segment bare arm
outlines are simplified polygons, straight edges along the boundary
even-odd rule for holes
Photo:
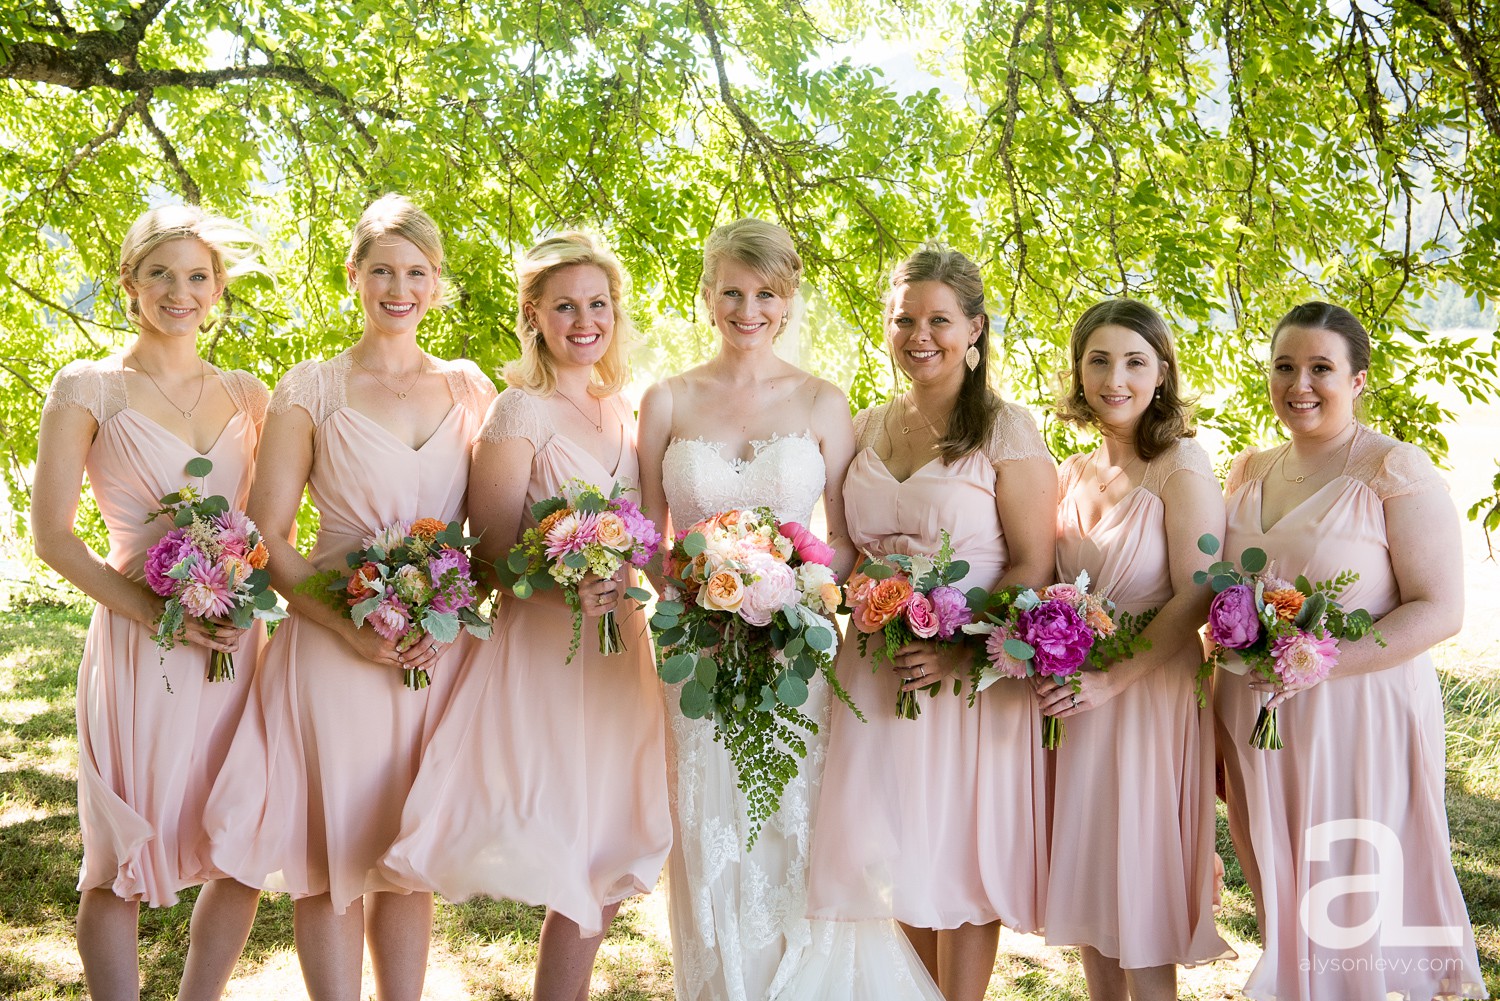
[[[1088,671],[1076,676],[1082,688],[1076,694],[1070,685],[1042,679],[1037,686],[1043,714],[1064,717],[1098,707],[1147,676],[1174,662],[1189,647],[1202,654],[1198,628],[1205,622],[1212,593],[1210,586],[1193,583],[1194,572],[1206,569],[1213,559],[1200,551],[1196,541],[1206,533],[1222,540],[1226,522],[1224,499],[1217,485],[1207,478],[1180,472],[1169,477],[1162,494],[1172,595],[1141,635],[1151,647],[1128,659],[1112,664],[1107,672]],[[1071,698],[1077,696],[1076,708]]]
[[[855,451],[855,439],[848,403],[843,393],[831,384],[822,382],[813,403],[813,426],[819,430],[819,445],[825,467],[824,503],[829,543],[835,550],[834,570],[840,580],[846,580],[853,568],[857,553],[848,532],[843,500],[844,482]]]
[[[146,586],[125,576],[97,556],[73,531],[83,478],[85,461],[98,426],[89,411],[73,407],[63,407],[44,413],[38,443],[38,453],[31,509],[31,525],[36,555],[70,582],[106,608],[152,629],[166,603]],[[224,619],[211,620],[211,628],[190,616],[183,625],[183,637],[189,644],[233,653],[243,632]]]
[[[655,523],[662,534],[664,551],[670,550],[674,533],[663,485],[663,460],[670,440],[673,418],[673,400],[669,381],[663,380],[650,388],[642,398],[638,424],[638,458],[640,474],[641,506],[643,514]],[[658,594],[663,593],[665,582],[654,560],[647,573]]]
[[[1375,624],[1386,646],[1382,648],[1372,634],[1357,642],[1340,644],[1338,660],[1330,677],[1350,677],[1377,672],[1401,665],[1457,633],[1463,624],[1463,560],[1458,518],[1450,497],[1436,490],[1393,498],[1384,502],[1388,547],[1401,602]],[[1267,706],[1274,709],[1301,688],[1287,685]],[[1259,681],[1250,687],[1263,691],[1277,691],[1276,685]]]

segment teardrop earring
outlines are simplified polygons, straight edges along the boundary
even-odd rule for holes
[[[979,350],[976,345],[971,344],[965,354],[964,359],[966,365],[969,371],[974,371],[979,365],[981,358]]]

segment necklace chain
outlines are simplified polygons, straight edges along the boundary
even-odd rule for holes
[[[935,431],[934,422],[925,415],[910,398],[908,394],[902,394],[902,401],[923,420],[923,425],[909,425],[905,419],[899,420],[902,436],[909,435],[912,431],[926,429]]]
[[[191,420],[202,399],[205,387],[207,373],[205,364],[200,358],[200,375],[197,395],[189,408],[184,409],[169,396],[151,372],[142,364],[138,358],[132,358],[137,370],[145,374],[164,399],[186,419]]]
[[[556,394],[572,405],[574,409],[600,433],[604,431],[603,406],[602,399],[595,398],[598,405],[599,415],[597,419],[592,418],[570,397],[560,390],[556,390]]]
[[[1337,448],[1320,462],[1317,466],[1307,473],[1293,477],[1288,476],[1286,460],[1292,449],[1292,443],[1288,442],[1280,457],[1278,464],[1280,474],[1284,482],[1291,484],[1301,484],[1309,477],[1317,474],[1322,471],[1335,456],[1341,451],[1345,452],[1347,465],[1347,453],[1352,450],[1352,443],[1357,434],[1357,428],[1350,435],[1344,446]],[[1351,429],[1356,426],[1351,422]]]
[[[1106,480],[1101,481],[1098,486],[1098,492],[1103,494],[1109,486],[1130,468],[1139,460],[1139,455],[1133,455],[1131,459],[1117,469],[1115,473]],[[1102,476],[1102,472],[1099,468],[1098,459],[1095,459],[1096,478]],[[1101,456],[1104,452],[1102,446],[1098,451]]]
[[[362,363],[351,349],[349,356],[357,366],[372,376],[381,386],[401,400],[407,399],[408,395],[425,368],[426,358],[424,354],[410,380],[404,389],[398,390],[387,383],[374,371]]]

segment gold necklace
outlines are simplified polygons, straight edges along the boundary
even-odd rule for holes
[[[168,395],[150,371],[137,358],[133,358],[136,369],[146,375],[150,381],[164,399],[186,419],[191,420],[202,398],[206,382],[206,367],[200,358],[200,377],[197,395],[191,407],[184,409]]]
[[[595,398],[598,405],[599,415],[597,420],[591,417],[574,401],[566,394],[560,390],[556,390],[557,395],[561,397],[583,416],[585,420],[595,427],[597,432],[602,433],[604,429],[603,424],[603,403],[602,399]]]
[[[384,388],[401,400],[405,400],[422,373],[425,366],[426,359],[425,354],[421,359],[411,379],[403,390],[398,390],[389,385],[374,371],[363,364],[351,349],[349,356],[356,365],[369,374]]]
[[[902,394],[902,402],[925,422],[919,426],[909,426],[905,419],[900,419],[899,422],[901,431],[904,436],[915,430],[936,430],[933,421],[925,416],[910,398],[908,394]]]
[[[1117,470],[1109,479],[1101,482],[1098,487],[1098,492],[1102,494],[1117,479],[1139,460],[1139,455],[1133,455],[1131,459]],[[1098,459],[1096,458],[1095,462],[1096,474],[1096,478],[1102,477],[1102,472],[1099,467]],[[1102,455],[1104,450],[1100,448],[1097,454]]]
[[[1349,439],[1341,449],[1336,449],[1312,470],[1307,473],[1294,477],[1288,477],[1286,467],[1286,459],[1292,448],[1292,443],[1289,441],[1278,462],[1279,471],[1283,481],[1292,484],[1301,484],[1309,477],[1322,471],[1339,451],[1345,451],[1347,464],[1347,453],[1352,450],[1352,443],[1357,434],[1357,428],[1352,421],[1350,426],[1356,429],[1350,434]]]

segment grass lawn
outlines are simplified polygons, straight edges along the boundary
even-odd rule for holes
[[[78,608],[33,605],[0,612],[0,1000],[21,1001],[85,997],[82,974],[73,941],[74,887],[81,848],[75,800],[74,683],[87,616]],[[1479,644],[1459,638],[1439,651],[1449,721],[1449,807],[1454,859],[1474,925],[1487,985],[1500,996],[1500,675],[1494,642]],[[520,999],[528,997],[542,910],[500,901],[439,907],[426,996],[435,999]],[[594,997],[621,1001],[672,998],[672,989],[663,893],[627,903],[602,949],[593,986]],[[278,999],[305,997],[292,947],[290,903],[283,897],[265,895],[251,940],[227,996],[233,999]],[[1074,954],[1006,933],[989,999],[1086,999]],[[1193,999],[1233,998],[1256,959],[1254,913],[1220,817],[1220,850],[1228,866],[1228,887],[1219,926],[1241,958],[1183,973],[1181,995]],[[147,1000],[173,997],[187,941],[188,906],[141,912],[141,962]]]

